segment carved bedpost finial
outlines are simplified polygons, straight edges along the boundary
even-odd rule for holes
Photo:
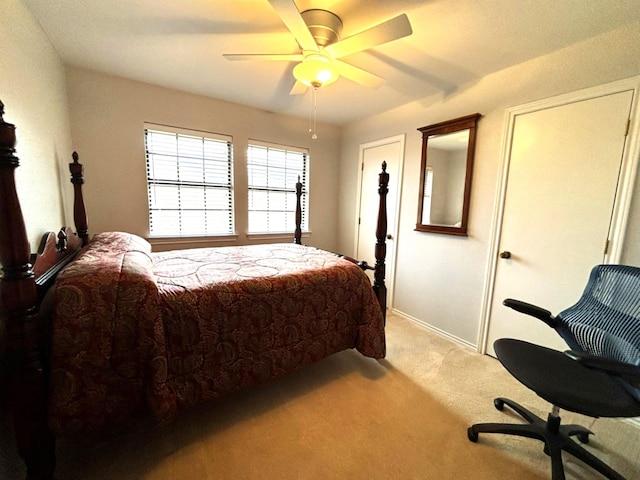
[[[68,240],[65,228],[62,228],[58,233],[57,237],[58,239],[56,246],[59,252],[63,252],[67,250],[68,246]]]
[[[0,160],[5,166],[16,167],[20,164],[18,158],[14,155],[16,139],[15,130],[15,125],[7,122],[3,119],[4,111],[4,105],[2,101],[0,101]]]
[[[385,161],[383,161],[382,164],[382,171],[386,173],[387,166],[387,162]]]
[[[75,150],[72,155],[73,162],[69,164],[69,169],[72,177],[70,181],[74,184],[84,184],[83,173],[83,165],[79,163],[79,156]]]
[[[82,240],[82,246],[87,245],[89,236],[88,233],[88,225],[87,216],[82,193],[82,186],[84,182],[83,175],[83,165],[79,161],[79,156],[75,150],[72,154],[73,162],[69,163],[69,170],[71,174],[71,182],[74,187],[74,221],[77,234]]]

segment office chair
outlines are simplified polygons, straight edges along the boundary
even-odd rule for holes
[[[576,304],[554,316],[548,311],[531,304],[511,299],[504,300],[503,304],[517,311],[537,318],[556,330],[572,350],[561,352],[520,340],[504,338],[496,340],[494,347],[499,361],[515,378],[554,406],[545,421],[517,403],[506,398],[496,398],[493,405],[500,411],[507,405],[529,423],[522,424],[485,423],[475,424],[468,428],[468,439],[476,443],[480,433],[498,433],[539,439],[545,443],[544,452],[551,458],[552,480],[565,480],[561,454],[563,449],[610,479],[625,480],[621,475],[585,449],[570,437],[576,436],[581,443],[588,443],[591,431],[579,425],[561,425],[559,408],[593,417],[640,417],[640,268],[621,265],[598,265],[592,269],[588,283],[580,299]]]

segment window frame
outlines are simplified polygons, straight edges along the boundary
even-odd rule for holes
[[[425,170],[424,189],[423,202],[422,223],[427,224],[431,223],[431,206],[433,186],[433,177],[434,175],[432,166],[427,166]]]
[[[145,161],[147,188],[147,199],[149,230],[149,236],[150,240],[182,239],[188,241],[199,239],[210,239],[220,238],[224,239],[237,238],[235,215],[234,154],[233,137],[229,135],[206,131],[145,122],[144,127],[144,139]],[[158,175],[151,176],[152,163],[151,156],[161,154],[150,150],[147,140],[148,131],[157,132],[161,134],[190,137],[203,141],[210,141],[226,143],[227,150],[226,154],[227,162],[225,166],[227,182],[210,182],[205,180],[205,173],[203,173],[203,181],[187,182],[179,180],[174,181],[158,178]],[[153,233],[153,211],[162,209],[154,208],[152,202],[152,190],[154,185],[177,185],[179,193],[182,186],[197,190],[199,186],[204,190],[202,210],[215,210],[206,208],[206,189],[223,190],[227,192],[227,198],[225,202],[229,208],[222,210],[227,219],[228,232],[212,231],[200,231],[196,232],[180,227],[179,231],[157,233]],[[179,222],[182,222],[182,213],[189,210],[180,206],[178,210]],[[180,155],[176,155],[178,168]],[[224,161],[219,163],[224,165]],[[203,154],[203,163],[205,159]],[[183,200],[179,199],[179,203]]]
[[[307,236],[311,233],[309,213],[309,187],[308,185],[310,177],[310,156],[308,148],[294,146],[274,143],[249,138],[247,143],[246,158],[247,186],[247,236],[252,239],[283,237],[281,238],[293,236],[295,229],[295,201],[291,211],[285,209],[285,214],[288,214],[285,221],[287,223],[291,220],[293,227],[289,229],[266,231],[251,231],[251,221],[250,223],[251,212],[254,211],[251,207],[251,199],[252,191],[259,189],[267,191],[293,193],[293,198],[295,199],[296,181],[290,187],[288,183],[284,188],[270,188],[267,186],[261,186],[257,187],[252,185],[252,177],[251,168],[254,164],[251,157],[251,147],[267,149],[267,156],[270,150],[276,150],[286,153],[299,154],[303,154],[303,166],[299,180],[302,184],[301,208],[302,217],[301,228],[303,236]],[[285,164],[285,179],[287,174]]]

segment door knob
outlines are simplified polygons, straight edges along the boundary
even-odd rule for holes
[[[511,258],[511,252],[509,251],[504,251],[499,254],[499,256],[500,258],[507,259]]]

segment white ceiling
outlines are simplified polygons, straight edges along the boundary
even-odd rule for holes
[[[232,62],[222,57],[222,53],[297,53],[297,43],[266,0],[22,0],[39,22],[65,63],[115,75],[277,112],[307,118],[310,110],[310,95],[288,95],[294,81],[291,73],[294,63],[258,61]],[[401,13],[407,13],[413,28],[413,35],[342,59],[384,78],[387,82],[375,92],[343,78],[318,92],[318,119],[339,125],[345,124],[436,93],[451,93],[461,86],[494,72],[640,20],[640,0],[295,0],[299,10],[322,8],[336,13],[343,21],[342,39]]]

